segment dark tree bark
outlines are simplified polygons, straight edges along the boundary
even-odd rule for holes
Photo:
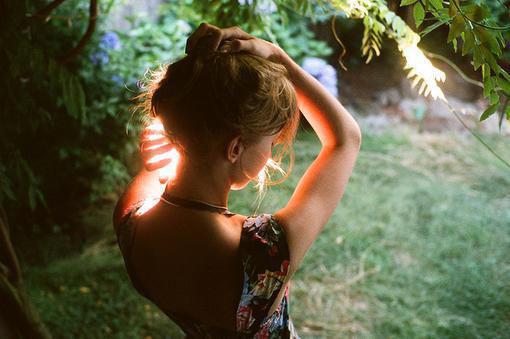
[[[24,287],[18,260],[13,248],[10,238],[6,213],[0,204],[0,306],[0,338],[26,338],[45,339],[51,337],[29,300],[28,296]]]
[[[98,12],[98,0],[90,0],[89,11],[89,18],[87,30],[80,40],[76,46],[72,49],[61,59],[61,63],[68,63],[78,56],[79,54],[91,38],[95,30],[97,20]]]
[[[51,12],[56,8],[62,4],[65,0],[54,0],[49,4],[45,7],[33,15],[33,17],[39,19],[43,21],[47,21],[49,18]]]

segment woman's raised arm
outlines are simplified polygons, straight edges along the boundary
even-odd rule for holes
[[[278,58],[281,63],[286,66],[296,91],[299,108],[316,133],[322,145],[321,151],[306,171],[300,180],[286,206],[273,215],[279,221],[286,232],[291,259],[290,261],[289,276],[295,272],[313,242],[318,236],[336,208],[342,197],[351,174],[360,148],[361,140],[361,132],[359,126],[353,118],[334,96],[317,80],[305,71],[289,57],[283,50]]]
[[[294,85],[297,95],[299,108],[316,133],[322,145],[321,151],[300,180],[293,194],[285,207],[272,215],[284,228],[289,246],[290,258],[289,276],[295,272],[309,248],[331,216],[342,197],[356,161],[361,142],[361,131],[355,120],[332,94],[317,80],[305,71],[296,63],[279,47],[267,41],[252,36],[244,32],[238,27],[222,29],[204,23],[197,36],[208,36],[208,43],[203,45],[203,49],[219,47],[219,52],[236,52],[245,51],[282,64],[286,67],[290,79]],[[191,46],[197,42],[196,38],[190,41]]]
[[[318,136],[319,139],[324,147],[337,147],[349,143],[359,144],[361,141],[361,132],[358,124],[337,99],[317,80],[305,71],[284,52],[282,51],[279,55],[277,60],[285,66],[289,72],[289,76],[294,85],[297,95],[299,108]]]

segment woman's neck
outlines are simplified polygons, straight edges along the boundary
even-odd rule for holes
[[[168,182],[164,191],[178,197],[199,200],[211,204],[222,206],[228,206],[228,197],[231,185],[228,178],[226,169],[220,165],[201,166],[181,164],[177,169],[177,176]]]

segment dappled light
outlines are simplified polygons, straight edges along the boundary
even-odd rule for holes
[[[510,332],[509,233],[510,201],[510,0],[270,0],[166,1],[29,0],[2,2],[2,104],[0,141],[0,338],[165,338],[232,337],[289,338],[507,338]],[[197,168],[187,165],[182,145],[189,145],[190,156],[203,153]],[[187,321],[175,321],[171,309]],[[230,153],[220,155],[218,144]]]
[[[418,93],[422,94],[426,97],[430,94],[435,99],[440,99],[444,101],[447,101],[441,89],[436,82],[444,82],[446,79],[445,73],[433,66],[430,61],[416,45],[402,43],[399,47],[402,51],[402,53],[406,60],[405,69],[409,69],[408,78],[413,79],[412,84],[413,89],[422,81]]]

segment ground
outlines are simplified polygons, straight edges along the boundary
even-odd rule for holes
[[[371,338],[505,338],[510,332],[510,194],[510,169],[506,167],[470,136],[447,131],[441,133],[417,132],[416,126],[387,121],[375,128],[364,117],[357,117],[363,131],[362,149],[343,199],[322,233],[312,246],[295,276],[291,288],[290,313],[299,334],[304,338],[336,338],[340,337]],[[90,221],[104,230],[102,237],[86,244],[84,252],[55,258],[47,265],[24,264],[24,272],[29,293],[42,318],[56,338],[149,338],[180,338],[181,334],[174,324],[152,305],[137,294],[128,281],[110,223],[111,205],[96,209]],[[295,145],[296,165],[290,178],[280,186],[271,188],[259,209],[264,212],[273,212],[284,205],[301,175],[320,150],[318,140],[311,131],[300,131]],[[229,206],[231,210],[246,214],[252,213],[254,189],[233,192]],[[484,134],[484,138],[506,159],[510,160],[509,138],[494,134]]]

